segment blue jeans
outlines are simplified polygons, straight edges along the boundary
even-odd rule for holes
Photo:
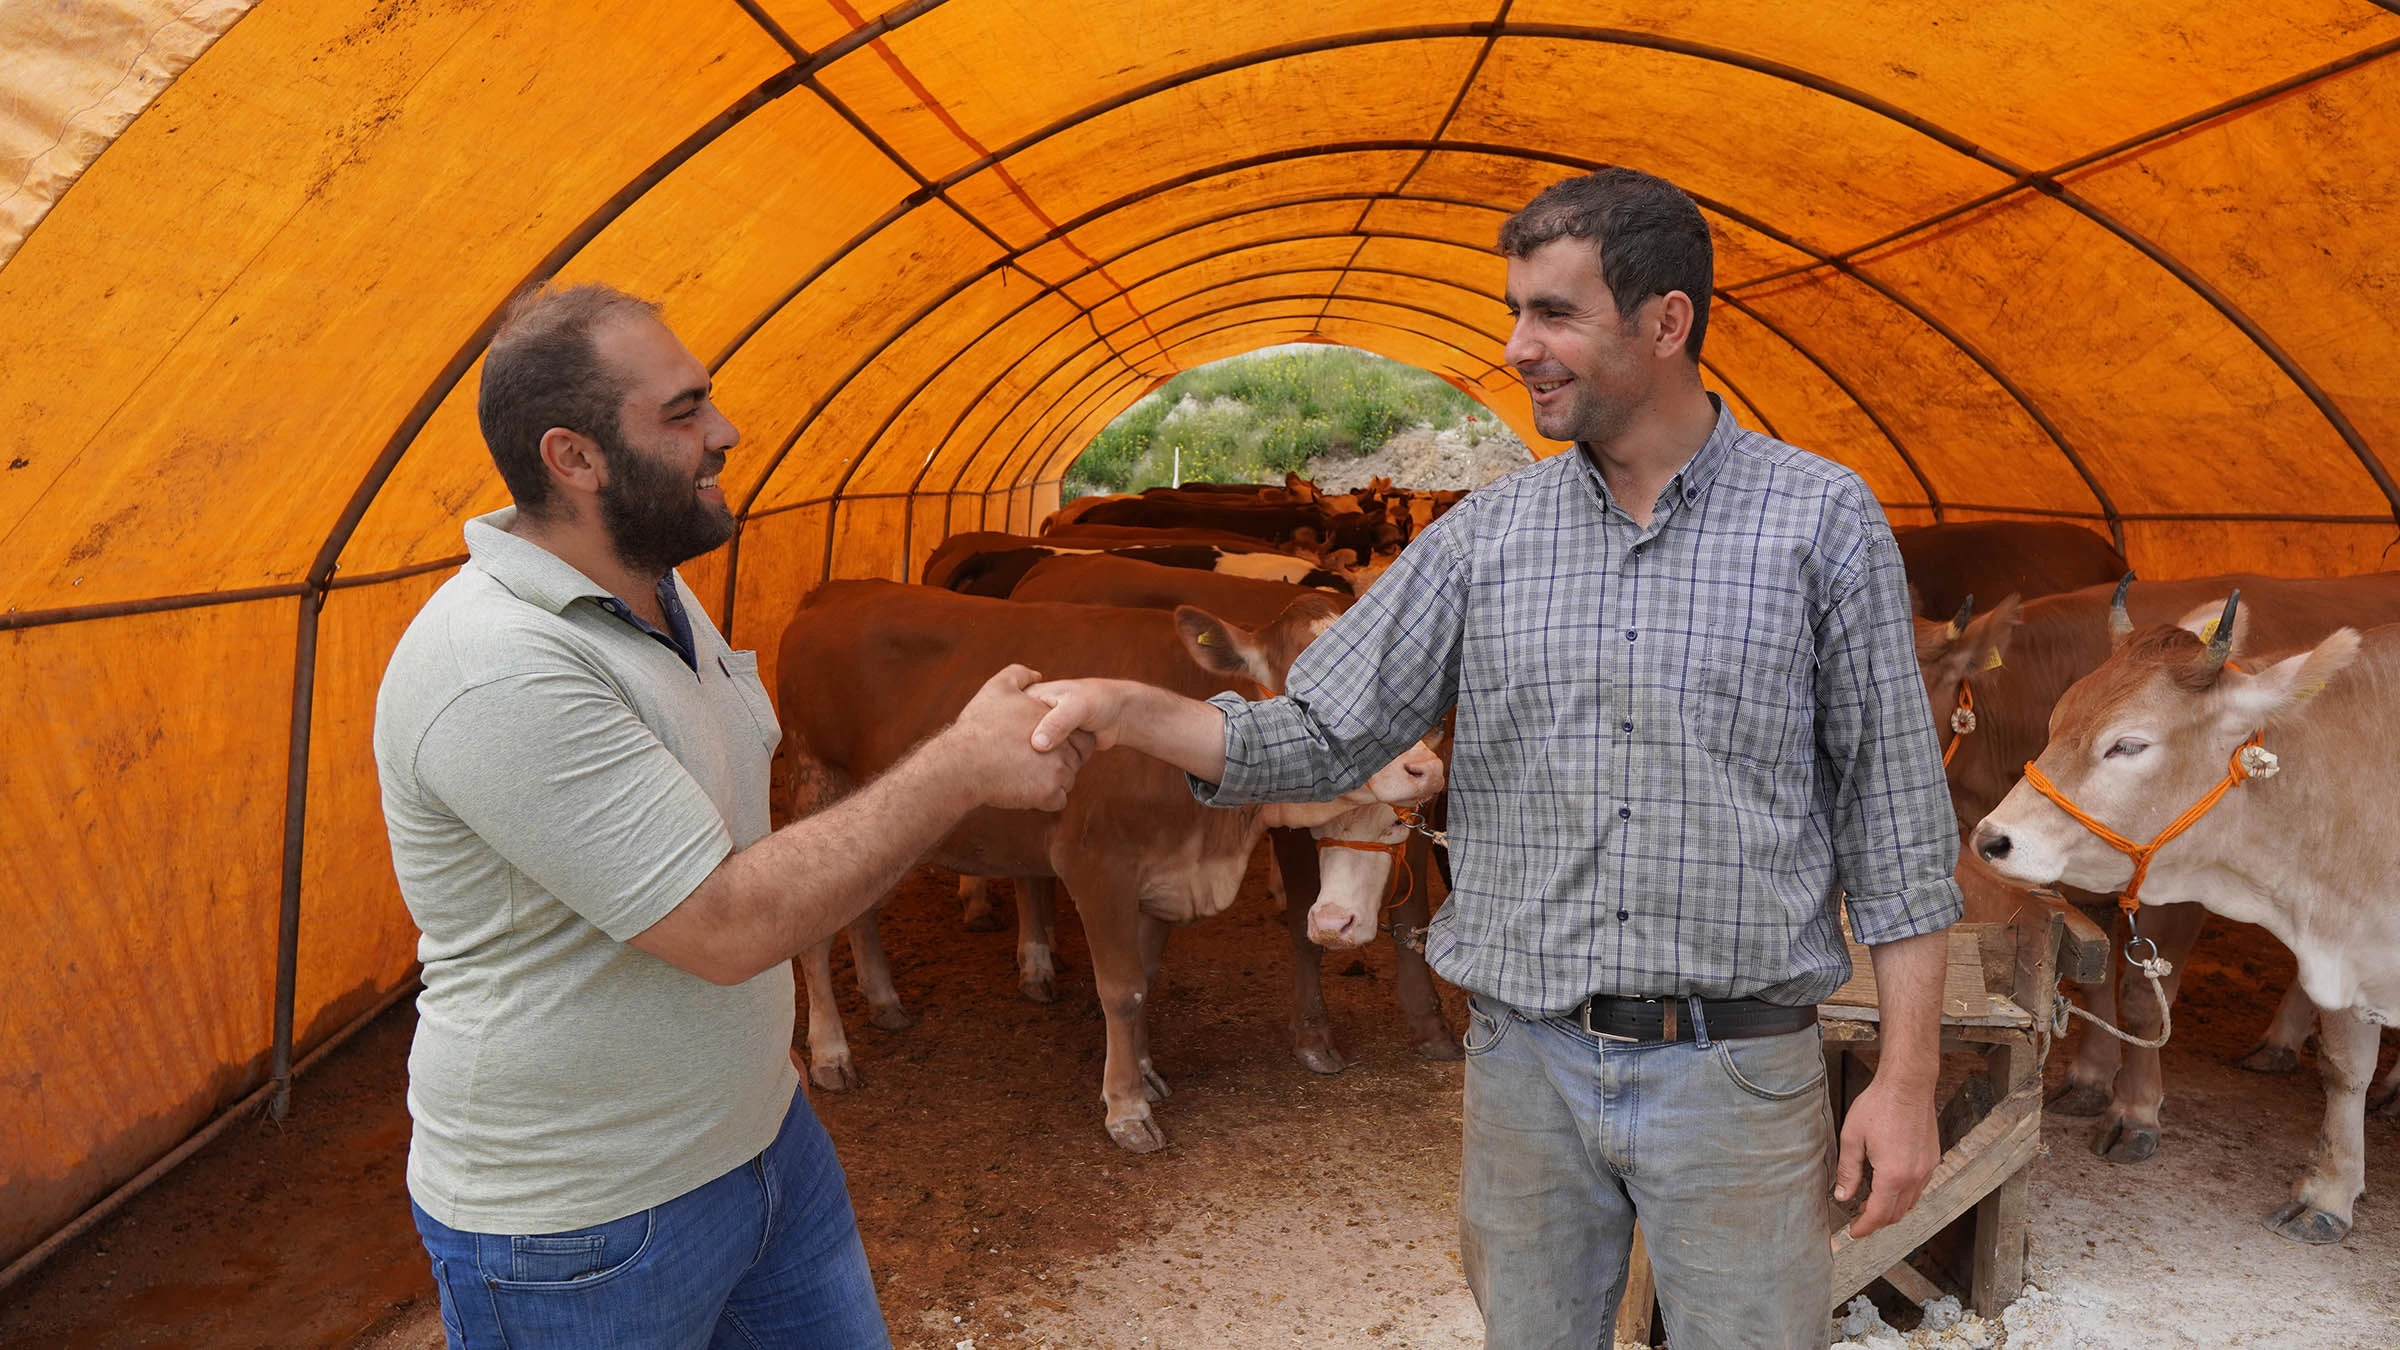
[[[1462,1262],[1483,1316],[1490,1350],[1583,1350],[1612,1344],[1636,1217],[1641,1222],[1671,1345],[1679,1349],[1822,1347],[1830,1341],[1832,1118],[1817,1028],[1768,1037],[1642,1045],[1601,1040],[1568,1019],[1536,1019],[1479,995],[1471,997],[1465,1080],[1461,1210]]]
[[[441,1224],[412,1202],[411,1209],[432,1263],[449,1350],[533,1350],[537,1347],[791,1347],[887,1350],[890,1345],[838,1159],[805,1097],[796,1092],[778,1137],[760,1156],[671,1201],[607,1223],[566,1233],[503,1235],[463,1232]]]

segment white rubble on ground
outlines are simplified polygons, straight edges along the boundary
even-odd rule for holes
[[[1323,455],[1309,461],[1300,472],[1328,492],[1347,492],[1364,486],[1371,478],[1386,477],[1396,486],[1426,491],[1474,489],[1533,461],[1529,448],[1505,425],[1487,411],[1458,426],[1437,432],[1427,423],[1397,433],[1376,450],[1362,456]]]
[[[1946,1296],[1921,1305],[1922,1315],[1917,1329],[1904,1333],[1886,1323],[1868,1296],[1861,1295],[1853,1299],[1834,1320],[1835,1350],[1997,1350],[2005,1344],[2002,1326],[1963,1310],[1956,1297]],[[2071,1344],[2058,1350],[2071,1350]]]

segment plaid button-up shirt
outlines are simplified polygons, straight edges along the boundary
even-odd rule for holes
[[[1646,530],[1617,505],[1587,453],[1559,454],[1477,491],[1434,524],[1292,667],[1285,696],[1253,704],[1226,693],[1226,775],[1193,790],[1211,804],[1329,798],[1358,785],[1457,706],[1449,827],[1455,887],[1426,938],[1427,959],[1448,981],[1542,1016],[1566,1013],[1588,995],[1754,997],[1792,1006],[1821,1002],[1851,974],[1835,908],[1845,895],[1856,939],[1871,945],[1937,930],[1959,919],[1956,828],[1914,648],[1901,559],[1879,506],[1856,473],[1739,426],[1721,406],[1713,434],[1660,495]]]

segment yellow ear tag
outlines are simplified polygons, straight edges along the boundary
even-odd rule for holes
[[[2213,639],[2219,626],[2220,620],[2216,619],[2209,619],[2204,625],[2199,634],[2200,638],[2205,642]]]
[[[2003,657],[1997,649],[1988,654],[1980,669],[1986,671],[2001,667],[2003,663]]]
[[[1194,639],[1196,645],[1205,646],[1214,645],[1214,631],[1201,631]]]

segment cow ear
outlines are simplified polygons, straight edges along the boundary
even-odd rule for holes
[[[2012,593],[1989,612],[1971,622],[1952,649],[1950,659],[1958,664],[1961,678],[2003,665],[2008,647],[2021,622],[2021,597]]]
[[[1251,633],[1201,609],[1186,605],[1177,608],[1174,615],[1177,630],[1189,653],[1200,666],[1213,673],[1259,680],[1257,644]]]
[[[2228,669],[2219,683],[2228,719],[2252,730],[2279,714],[2314,696],[2355,661],[2360,649],[2360,636],[2354,628],[2338,629],[2312,649],[2272,664],[2252,675]]]

